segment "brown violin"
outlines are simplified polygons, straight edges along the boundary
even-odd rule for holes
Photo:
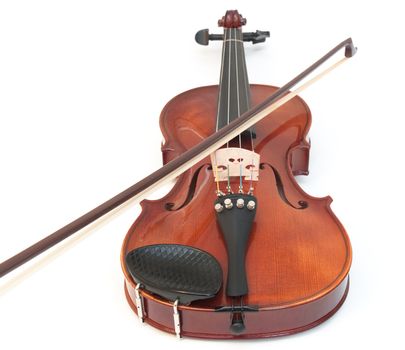
[[[178,336],[224,339],[261,338],[292,334],[314,327],[332,316],[344,302],[349,288],[349,272],[352,256],[350,242],[344,228],[330,208],[331,197],[314,198],[300,188],[294,177],[298,175],[308,175],[308,167],[310,146],[306,139],[311,123],[310,109],[298,93],[335,67],[355,54],[356,50],[350,38],[345,40],[280,89],[273,86],[249,84],[243,42],[263,43],[270,33],[263,31],[244,33],[242,27],[247,21],[234,9],[218,21],[224,34],[209,34],[208,29],[196,33],[196,42],[205,46],[212,40],[222,40],[221,68],[219,85],[200,87],[182,93],[167,103],[160,116],[160,125],[165,141],[162,147],[163,167],[103,204],[13,257],[0,264],[0,276],[4,275],[132,198],[141,199],[142,212],[129,230],[122,245],[121,262],[125,278],[125,293],[129,303],[141,321]],[[295,86],[341,49],[345,50],[345,57],[295,90]],[[145,200],[146,196],[152,189],[175,178],[175,185],[169,193],[159,200]]]

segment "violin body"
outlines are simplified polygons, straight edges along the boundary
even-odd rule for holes
[[[44,252],[132,199],[140,202],[142,210],[125,237],[121,251],[121,263],[125,278],[125,292],[128,302],[140,320],[162,330],[181,336],[220,339],[266,338],[296,333],[318,325],[334,314],[345,300],[349,286],[349,272],[352,256],[350,242],[344,228],[330,208],[331,197],[315,198],[304,192],[295,180],[296,175],[308,175],[309,151],[307,136],[311,123],[311,112],[299,93],[354,55],[357,50],[350,37],[343,41],[283,86],[251,85],[248,78],[243,42],[262,43],[271,35],[268,31],[243,32],[242,27],[247,21],[235,10],[229,10],[218,22],[224,34],[209,34],[208,29],[202,29],[194,36],[198,44],[205,45],[214,40],[223,41],[219,84],[189,90],[173,98],[164,108],[160,117],[160,127],[165,140],[162,146],[163,166],[103,203],[8,259],[0,263],[0,278]],[[160,200],[144,200],[153,190],[171,181],[176,181],[171,191]],[[307,77],[343,48],[344,57],[297,87]]]
[[[306,138],[311,122],[310,109],[300,97],[293,99],[259,122],[255,127],[255,149],[260,155],[260,180],[254,189],[259,205],[247,243],[245,266],[249,292],[243,298],[243,304],[249,306],[240,310],[245,329],[239,334],[230,331],[230,313],[233,303],[223,286],[214,298],[192,302],[188,305],[178,305],[181,321],[181,335],[193,337],[223,339],[232,338],[263,338],[291,334],[308,329],[322,322],[335,313],[345,300],[349,285],[348,274],[351,262],[351,249],[349,239],[343,227],[330,208],[331,197],[314,198],[304,192],[295,181],[294,175],[308,175],[309,145]],[[226,245],[213,209],[215,197],[215,185],[210,159],[206,158],[181,175],[170,192],[160,200],[145,200],[141,202],[142,212],[130,229],[123,243],[121,257],[125,281],[125,292],[130,305],[136,313],[136,285],[127,268],[124,257],[131,251],[140,247],[157,244],[180,244],[198,248],[214,256],[221,266],[226,281],[228,267]],[[215,132],[218,94],[218,86],[206,86],[185,92],[175,97],[166,105],[161,114],[160,125],[165,141],[162,146],[163,162],[167,163]],[[173,303],[147,290],[141,290],[145,322],[157,328],[172,333],[176,331],[173,322]],[[251,104],[254,106],[276,91],[276,87],[261,85],[251,85]]]

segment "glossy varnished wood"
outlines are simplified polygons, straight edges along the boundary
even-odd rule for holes
[[[213,309],[183,306],[179,307],[182,323],[182,336],[196,337],[201,338],[234,339],[268,338],[292,334],[312,328],[325,321],[339,309],[345,300],[349,287],[348,277],[331,292],[314,301],[291,307],[273,307],[263,308],[258,312],[244,313],[244,320],[246,328],[245,333],[237,335],[229,331],[230,318],[228,313],[217,312]],[[173,323],[173,305],[144,292],[144,305],[147,315],[145,322],[159,329],[174,334]],[[132,309],[136,312],[134,287],[126,280],[125,291],[127,299]]]
[[[258,306],[260,311],[245,313],[246,331],[240,337],[267,337],[297,332],[316,325],[335,312],[344,300],[348,285],[347,281],[351,260],[350,242],[343,227],[330,209],[331,197],[315,198],[305,193],[296,183],[293,174],[307,174],[308,154],[309,148],[306,137],[311,121],[310,111],[304,101],[296,97],[256,125],[255,151],[261,154],[261,163],[266,163],[260,171],[260,180],[255,187],[255,195],[258,199],[259,207],[249,241],[246,258],[246,268],[250,293],[244,298],[244,304]],[[227,261],[225,244],[216,222],[213,204],[215,197],[215,186],[208,158],[181,175],[170,193],[160,200],[142,202],[142,212],[127,234],[122,250],[122,264],[125,276],[128,300],[132,303],[134,284],[125,266],[123,259],[126,253],[139,246],[160,243],[172,243],[190,245],[204,250],[215,256],[222,266],[226,281]],[[218,93],[217,85],[191,90],[177,96],[166,105],[160,119],[161,129],[166,141],[162,146],[163,158],[165,163],[197,144],[215,131],[216,104]],[[232,303],[222,289],[216,298],[193,303],[189,306],[181,306],[183,334],[190,336],[228,338],[236,337],[229,330],[229,315],[212,311],[218,307]],[[173,331],[171,304],[143,291],[147,315],[147,322],[166,331]],[[251,85],[252,105],[259,103],[275,91],[276,87]],[[269,165],[277,170],[286,198],[282,198],[273,170]],[[306,209],[297,209],[287,204],[286,199],[295,206],[304,201],[309,204]],[[195,186],[190,187],[195,178]]]

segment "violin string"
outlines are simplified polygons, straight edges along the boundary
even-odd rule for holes
[[[240,114],[240,100],[239,81],[239,77],[238,56],[238,46],[239,44],[237,40],[236,34],[238,29],[234,28],[235,58],[236,83],[237,101],[237,115],[239,118]],[[239,175],[239,193],[243,193],[242,171],[242,163],[241,165],[242,159],[241,154],[242,144],[241,135],[240,133],[238,137],[239,139],[239,155],[238,160],[240,164]]]
[[[242,31],[237,28],[224,29],[224,44],[222,50],[222,60],[220,76],[219,96],[217,110],[216,131],[219,131],[219,121],[221,106],[221,102],[223,102],[223,81],[225,61],[228,58],[227,97],[227,124],[230,124],[231,82],[231,66],[233,55],[235,56],[235,60],[237,109],[238,118],[241,113],[241,93],[239,83],[239,65],[238,54],[240,54],[242,59],[241,66],[242,79],[244,80],[244,91],[246,102],[246,107],[250,108],[250,95],[245,56],[243,41],[237,38],[242,36]],[[254,150],[254,144],[252,128],[249,129],[250,145],[252,153],[252,160],[250,168],[250,176],[249,193],[253,193],[253,172],[255,167],[253,154]],[[240,162],[239,173],[239,193],[243,192],[243,168]],[[227,170],[227,188],[228,194],[232,192],[230,180],[229,161],[228,159]],[[242,135],[238,134],[239,144],[239,149],[242,150]],[[213,164],[215,170],[218,175],[218,169],[217,164]],[[242,158],[239,153],[238,161],[241,162]],[[234,50],[232,50],[232,42],[235,42]],[[241,42],[242,48],[238,48],[238,43]],[[226,147],[229,148],[229,140]],[[219,181],[218,176],[216,176],[216,180]],[[226,57],[226,53],[228,53],[229,57]],[[228,42],[230,46],[226,46]]]
[[[222,193],[220,189],[219,179],[218,174],[218,168],[217,164],[216,153],[214,152],[212,157],[213,161],[212,168],[214,173],[214,177],[216,184],[216,192],[218,197],[219,197],[223,194]]]
[[[247,110],[248,109],[251,107],[250,102],[250,85],[248,81],[248,77],[246,63],[246,59],[244,50],[242,50],[243,62],[243,63],[242,67],[244,76],[246,80],[245,81],[245,94],[247,106]],[[254,144],[252,126],[249,130],[251,143],[251,150],[254,151]]]
[[[215,159],[215,163],[214,168],[216,184],[217,195],[220,196],[221,194],[219,183],[218,172],[218,168],[216,164],[216,157]]]
[[[232,44],[231,46],[232,40],[232,30],[231,28],[230,35],[231,37],[229,41],[227,40],[225,44],[229,46],[228,49],[228,56],[229,54],[228,61],[228,79],[227,104],[227,124],[231,123],[230,122],[230,91],[231,83],[230,79],[231,75],[231,66],[232,48]],[[228,193],[231,193],[230,179],[229,164],[229,159],[228,161],[227,166],[228,172],[227,170],[228,176],[228,185],[227,187]],[[229,140],[227,143],[227,150],[229,147]],[[225,39],[227,39],[226,37],[225,35]]]
[[[219,93],[217,109],[217,113],[216,130],[217,132],[219,129],[219,122],[220,110],[222,98],[222,89],[223,87],[221,83],[223,78],[224,65],[225,53],[225,44],[223,44],[222,49],[222,57],[220,74],[219,89]],[[226,40],[226,33],[227,31],[225,27],[224,32],[224,36]]]
[[[219,88],[218,100],[217,109],[216,131],[217,133],[219,129],[220,112],[223,98],[223,86],[222,82],[223,82],[224,69],[225,55],[226,50],[225,46],[226,44],[226,40],[225,41],[222,47],[222,56],[220,73]],[[219,186],[218,169],[216,161],[216,156],[215,159],[215,165],[216,173],[217,189],[219,195],[221,192]],[[227,37],[227,30],[228,29],[224,28],[224,36],[225,40]]]
[[[242,66],[243,73],[245,80],[245,96],[248,110],[251,107],[249,101],[250,103],[250,85],[248,81],[245,53],[243,49],[242,51],[242,57],[243,55]],[[254,127],[249,128],[250,143],[252,155],[252,162],[250,168],[250,178],[249,191],[248,193],[252,195],[254,190],[253,185],[253,171],[255,166],[254,161],[254,157],[253,155],[255,147],[254,146],[254,140],[252,128]]]

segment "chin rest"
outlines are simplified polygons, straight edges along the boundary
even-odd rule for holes
[[[137,248],[129,252],[126,256],[126,267],[136,283],[140,283],[144,289],[160,296],[170,301],[179,300],[180,304],[186,305],[196,300],[206,299],[214,297],[218,292],[222,284],[222,270],[218,262],[212,255],[199,249],[189,246],[173,244],[156,244]]]

